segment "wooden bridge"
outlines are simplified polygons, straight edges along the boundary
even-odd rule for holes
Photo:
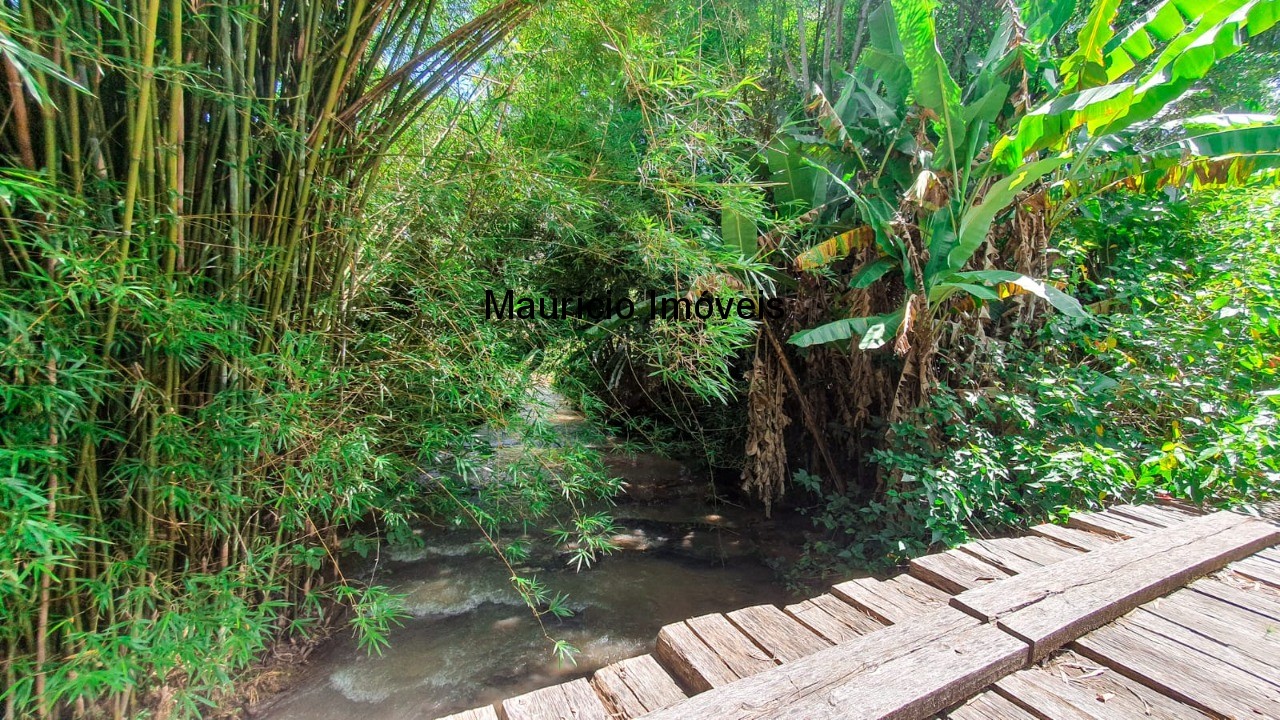
[[[695,618],[660,629],[655,654],[628,659],[601,669],[593,675],[452,716],[446,720],[695,720],[699,719],[946,718],[973,720],[1168,718],[1280,718],[1280,548],[1280,526],[1232,513],[1203,514],[1176,506],[1126,506],[1072,516],[1067,526],[1038,525],[1028,537],[979,541],[910,562],[910,572],[885,581],[861,579],[835,585],[830,593],[781,609],[767,605]]]

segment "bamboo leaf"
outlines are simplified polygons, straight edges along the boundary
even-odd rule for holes
[[[758,234],[757,227],[752,218],[734,208],[727,207],[722,210],[722,235],[725,245],[738,250],[744,259],[753,259],[758,251]]]

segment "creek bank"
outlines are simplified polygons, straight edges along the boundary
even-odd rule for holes
[[[617,550],[578,573],[566,564],[569,549],[537,541],[534,553],[516,569],[534,574],[554,592],[566,593],[573,616],[563,619],[543,617],[546,633],[579,649],[576,666],[557,663],[537,621],[510,585],[506,566],[473,532],[432,532],[421,547],[384,547],[379,554],[376,581],[404,594],[408,618],[390,633],[390,643],[381,656],[366,656],[344,632],[318,648],[289,690],[255,709],[254,716],[274,720],[390,720],[409,716],[436,717],[588,674],[610,662],[649,652],[660,626],[690,617],[764,603],[784,603],[792,600],[768,561],[780,562],[804,540],[790,532],[787,519],[766,519],[761,512],[707,500],[712,488],[676,461],[645,455],[609,458],[610,471],[626,482],[626,493],[611,510],[617,530],[613,538]]]

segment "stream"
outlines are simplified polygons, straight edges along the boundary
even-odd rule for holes
[[[610,467],[636,490],[614,510],[618,550],[578,573],[549,549],[525,562],[552,591],[567,593],[573,618],[544,618],[550,637],[566,640],[580,651],[574,666],[558,663],[534,618],[511,587],[504,564],[472,534],[432,534],[424,549],[383,549],[377,581],[405,594],[409,617],[390,633],[389,646],[372,657],[357,648],[349,633],[335,637],[313,657],[292,688],[258,715],[271,720],[396,720],[439,717],[578,677],[618,660],[652,651],[657,632],[663,625],[703,614],[789,600],[779,579],[762,558],[759,530],[774,527],[762,514],[725,505],[715,506],[698,498],[707,483],[694,480],[678,462],[643,455],[632,459],[611,458]],[[672,487],[684,490],[665,498]]]

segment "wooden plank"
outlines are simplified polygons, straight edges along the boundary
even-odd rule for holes
[[[969,590],[951,599],[951,605],[973,612],[981,619],[991,620],[1032,605],[1048,596],[1060,594],[1063,590],[1133,566],[1141,570],[1149,560],[1169,566],[1171,557],[1178,557],[1175,567],[1186,564],[1183,556],[1194,550],[1224,564],[1237,557],[1245,556],[1280,539],[1280,533],[1274,527],[1234,514],[1221,512],[1189,521],[1176,529],[1162,531],[1116,544],[1029,572],[994,585]],[[1224,533],[1237,533],[1226,537],[1236,543],[1220,553],[1218,546]]]
[[[1043,566],[1043,564],[1031,561],[992,541],[980,540],[975,540],[959,546],[960,550],[1004,570],[1010,575],[1021,574]]]
[[[1175,506],[1137,505],[1122,505],[1109,508],[1108,512],[1121,515],[1161,527],[1168,527],[1198,516],[1203,513],[1194,513]]]
[[[1120,544],[1034,570],[1001,582],[970,590],[953,597],[950,604],[986,621],[997,620],[1002,629],[1032,644],[1034,659],[1038,659],[1076,637],[1196,578],[1280,540],[1280,529],[1230,512],[1200,517]]]
[[[1212,509],[1207,509],[1200,505],[1194,504],[1186,500],[1166,495],[1158,495],[1154,499],[1154,504],[1160,507],[1167,507],[1177,509],[1192,515],[1202,515],[1212,511]]]
[[[1192,584],[1187,588],[1143,606],[1156,613],[1192,611],[1211,620],[1231,627],[1238,628],[1251,632],[1268,633],[1280,630],[1280,618],[1271,617],[1265,606],[1268,599],[1264,594],[1243,590],[1239,591],[1238,599],[1254,606],[1250,608],[1240,607],[1226,599],[1199,592],[1198,589],[1212,582],[1212,577]],[[1280,616],[1280,604],[1272,608]],[[1229,586],[1224,586],[1229,590],[1237,590]],[[1275,641],[1280,641],[1280,635],[1276,636]]]
[[[882,628],[885,624],[854,608],[847,603],[829,594],[825,594],[802,602],[787,606],[784,611],[807,627],[833,643],[843,642]]]
[[[811,600],[805,600],[801,602],[786,606],[783,611],[806,627],[834,644],[858,637],[860,634],[831,615]]]
[[[1113,669],[1098,664],[1072,651],[1060,651],[1038,668],[1059,682],[1084,691],[1088,697],[1080,701],[1091,710],[1101,705],[1105,708],[1120,708],[1120,717],[1191,718],[1203,718],[1209,716],[1195,709],[1131,679]]]
[[[570,720],[610,720],[610,716],[602,701],[587,680],[581,678],[560,685],[564,692],[567,701],[564,715],[558,716]]]
[[[686,623],[740,679],[777,666],[776,662],[747,636],[720,614],[709,614],[687,620]]]
[[[1032,536],[1023,537],[994,539],[987,542],[1034,563],[1039,566],[1050,565],[1080,555],[1083,551],[1079,549],[1063,545],[1047,538]]]
[[[886,581],[886,585],[896,589],[922,603],[928,605],[931,609],[946,605],[952,595],[938,588],[934,587],[907,573],[902,573]]]
[[[1216,577],[1201,579],[1187,587],[1192,590],[1236,607],[1262,616],[1271,620],[1280,621],[1280,598],[1273,597],[1271,593],[1266,592],[1260,587],[1247,590]]]
[[[492,706],[486,706],[481,708],[477,708],[450,715],[437,720],[499,720],[499,716]]]
[[[702,718],[792,720],[919,718],[944,710],[1020,666],[1026,659],[1027,645],[989,625],[984,625],[946,606],[906,624],[886,628],[771,670],[693,697],[650,716],[647,720],[698,720]]]
[[[952,720],[1041,720],[1038,716],[1034,715],[1019,707],[995,692],[987,691],[974,697],[963,705],[943,716]]]
[[[671,673],[682,687],[690,693],[699,693],[737,680],[739,676],[684,622],[664,626],[659,632],[654,655],[664,668]]]
[[[1041,524],[1029,528],[1030,532],[1038,536],[1044,537],[1059,543],[1085,551],[1092,551],[1101,549],[1116,543],[1120,538],[1113,535],[1096,533],[1076,528],[1053,524]]]
[[[1032,711],[1037,717],[1058,720],[1083,719],[1106,720],[1126,720],[1144,717],[1169,718],[1206,718],[1202,712],[1148,688],[1104,666],[1096,666],[1087,659],[1074,653],[1064,653],[1043,667],[1029,668],[1012,674],[996,683],[995,689],[1018,705]]]
[[[602,699],[614,718],[628,720],[672,705],[686,698],[685,694],[651,655],[643,655],[615,663],[596,671],[591,680],[592,687]]]
[[[1274,686],[1213,657],[1196,651],[1154,633],[1141,629],[1122,619],[1082,637],[1073,644],[1073,649],[1091,659],[1104,664],[1175,699],[1211,713],[1240,718],[1280,717],[1280,696]]]
[[[1254,556],[1280,565],[1280,548],[1269,548],[1258,553]]]
[[[1014,673],[998,681],[994,686],[996,691],[1019,707],[1035,712],[1037,717],[1047,717],[1056,720],[1122,720],[1133,716],[1114,712],[1112,708],[1105,708],[1103,712],[1095,712],[1081,701],[1081,691],[1048,675],[1040,668],[1032,668]]]
[[[1276,659],[1280,657],[1280,646],[1263,643],[1258,646],[1264,650],[1262,658],[1257,658],[1247,649],[1214,638],[1196,629],[1188,627],[1143,608],[1138,608],[1124,618],[1130,625],[1214,658],[1256,677],[1280,690],[1280,671],[1273,666]]]
[[[608,711],[585,679],[578,679],[569,682],[541,689],[503,701],[500,715],[505,720],[610,720]]]
[[[1272,665],[1280,655],[1280,621],[1275,621],[1195,592],[1181,591],[1143,606],[1140,610],[1178,624],[1209,640],[1228,647],[1266,665]]]
[[[872,632],[885,627],[884,623],[851,606],[846,602],[830,594],[824,594],[811,599],[814,604],[819,606],[828,613],[861,634]]]
[[[958,593],[1009,576],[1004,570],[958,550],[953,549],[942,553],[923,556],[911,560],[909,564],[909,572],[921,580],[952,594]]]
[[[1155,525],[1104,511],[1096,512],[1072,513],[1067,520],[1068,527],[1086,530],[1097,533],[1113,535],[1122,539],[1136,537],[1147,534],[1157,529]]]
[[[930,605],[900,591],[902,586],[891,586],[884,582],[869,578],[862,578],[845,582],[832,587],[833,594],[887,624],[898,624],[905,620],[925,614],[931,609]]]
[[[950,596],[940,589],[930,586],[906,573],[885,581],[879,581],[869,578],[856,579],[832,587],[832,591],[836,596],[888,624],[895,624],[927,613],[946,603]]]
[[[1134,522],[1143,534],[1151,532],[1153,528],[1159,528],[1170,527],[1171,525],[1165,523],[1163,519],[1149,519],[1146,517],[1132,517],[1116,512],[1115,507],[1110,507],[1095,514],[1101,516],[1113,521],[1120,522]],[[1121,507],[1138,507],[1136,506],[1118,506]]]
[[[735,611],[727,614],[728,620],[779,662],[792,662],[833,644],[771,605],[760,605]]]
[[[1239,561],[1229,566],[1230,570],[1252,580],[1264,583],[1273,587],[1280,588],[1280,563],[1276,563],[1260,557],[1254,556]]]

